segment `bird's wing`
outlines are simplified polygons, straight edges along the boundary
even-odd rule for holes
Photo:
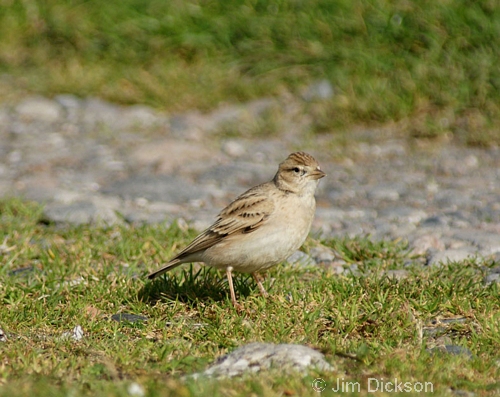
[[[193,259],[193,255],[216,244],[228,236],[240,233],[250,233],[265,223],[274,209],[274,201],[269,197],[265,184],[254,187],[240,196],[225,208],[219,215],[215,223],[198,236],[183,250],[160,269],[150,274],[148,278],[152,279],[184,263]]]
[[[250,233],[265,223],[274,209],[274,202],[265,191],[264,185],[259,185],[245,192],[225,208],[219,215],[215,223],[198,236],[182,251],[173,259],[180,259],[215,245],[227,236],[242,233]]]

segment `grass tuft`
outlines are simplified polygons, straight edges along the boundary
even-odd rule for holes
[[[196,108],[207,111],[224,102],[238,102],[291,93],[301,97],[311,83],[326,79],[332,84],[335,96],[317,103],[304,103],[304,111],[311,114],[313,132],[346,131],[356,125],[398,122],[408,136],[433,138],[453,135],[471,145],[498,144],[500,73],[497,63],[500,56],[500,9],[492,0],[444,2],[415,1],[405,2],[335,0],[227,2],[112,0],[104,4],[93,1],[5,1],[0,10],[0,72],[11,76],[0,81],[4,99],[32,92],[48,95],[72,93],[82,97],[96,96],[119,103],[144,103],[174,111]],[[262,126],[256,125],[251,128],[259,132]]]
[[[361,394],[368,395],[367,382],[369,378],[399,379],[410,382],[432,382],[435,395],[448,395],[450,389],[485,395],[498,394],[498,352],[500,348],[500,307],[498,282],[487,285],[482,282],[488,267],[499,266],[494,262],[479,263],[473,260],[429,268],[410,257],[405,244],[390,242],[373,242],[366,238],[323,241],[340,252],[350,266],[357,265],[358,270],[339,275],[317,267],[300,268],[277,266],[268,272],[264,285],[271,295],[267,300],[260,296],[254,283],[245,275],[235,275],[237,297],[245,309],[240,314],[232,307],[224,274],[205,267],[186,265],[152,282],[146,280],[146,274],[155,268],[193,236],[193,232],[181,229],[175,224],[167,226],[58,227],[41,223],[40,206],[16,200],[0,201],[0,240],[5,241],[0,252],[0,326],[8,339],[0,344],[0,396],[12,397],[35,394],[41,396],[130,395],[131,385],[139,384],[148,396],[245,395],[316,395],[311,386],[314,379],[321,378],[332,388],[339,379],[361,383]],[[284,374],[279,371],[244,376],[240,379],[206,380],[182,379],[183,375],[203,370],[217,357],[241,345],[257,341],[305,344],[321,350],[336,368],[334,372],[311,371],[304,376]],[[427,349],[448,346],[471,353],[455,355],[431,352]],[[407,269],[407,277],[398,279],[388,276],[386,270]],[[69,336],[76,326],[80,326],[85,334],[78,342]]]

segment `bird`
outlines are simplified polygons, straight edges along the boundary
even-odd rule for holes
[[[151,280],[185,263],[202,262],[207,265],[226,272],[233,307],[242,308],[236,299],[232,275],[233,271],[252,274],[262,295],[267,298],[268,294],[262,284],[259,272],[266,270],[284,261],[302,246],[310,231],[316,208],[315,192],[320,179],[326,176],[313,156],[304,152],[300,151],[292,153],[280,164],[276,173],[272,180],[254,187],[239,196],[219,213],[214,223],[201,233],[188,245],[159,269],[148,275]]]

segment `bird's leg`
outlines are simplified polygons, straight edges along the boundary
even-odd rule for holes
[[[241,308],[241,306],[236,300],[232,276],[233,267],[229,265],[226,269],[226,273],[230,290],[231,301],[234,307],[237,308]]]
[[[252,273],[252,275],[257,284],[257,285],[262,296],[266,297],[270,296],[269,295],[262,284],[260,275],[257,273]]]

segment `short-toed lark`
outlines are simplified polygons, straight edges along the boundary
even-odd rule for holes
[[[207,265],[226,271],[230,290],[231,300],[234,306],[239,306],[236,300],[232,277],[233,270],[253,275],[262,294],[267,295],[258,275],[259,271],[265,270],[285,260],[302,245],[309,233],[315,212],[316,204],[314,195],[319,180],[326,175],[320,168],[318,163],[309,153],[297,152],[289,155],[287,159],[280,164],[277,173],[271,181],[254,187],[241,195],[220,212],[214,224],[200,234],[185,248],[160,269],[147,276],[152,279],[184,263],[203,262]]]

